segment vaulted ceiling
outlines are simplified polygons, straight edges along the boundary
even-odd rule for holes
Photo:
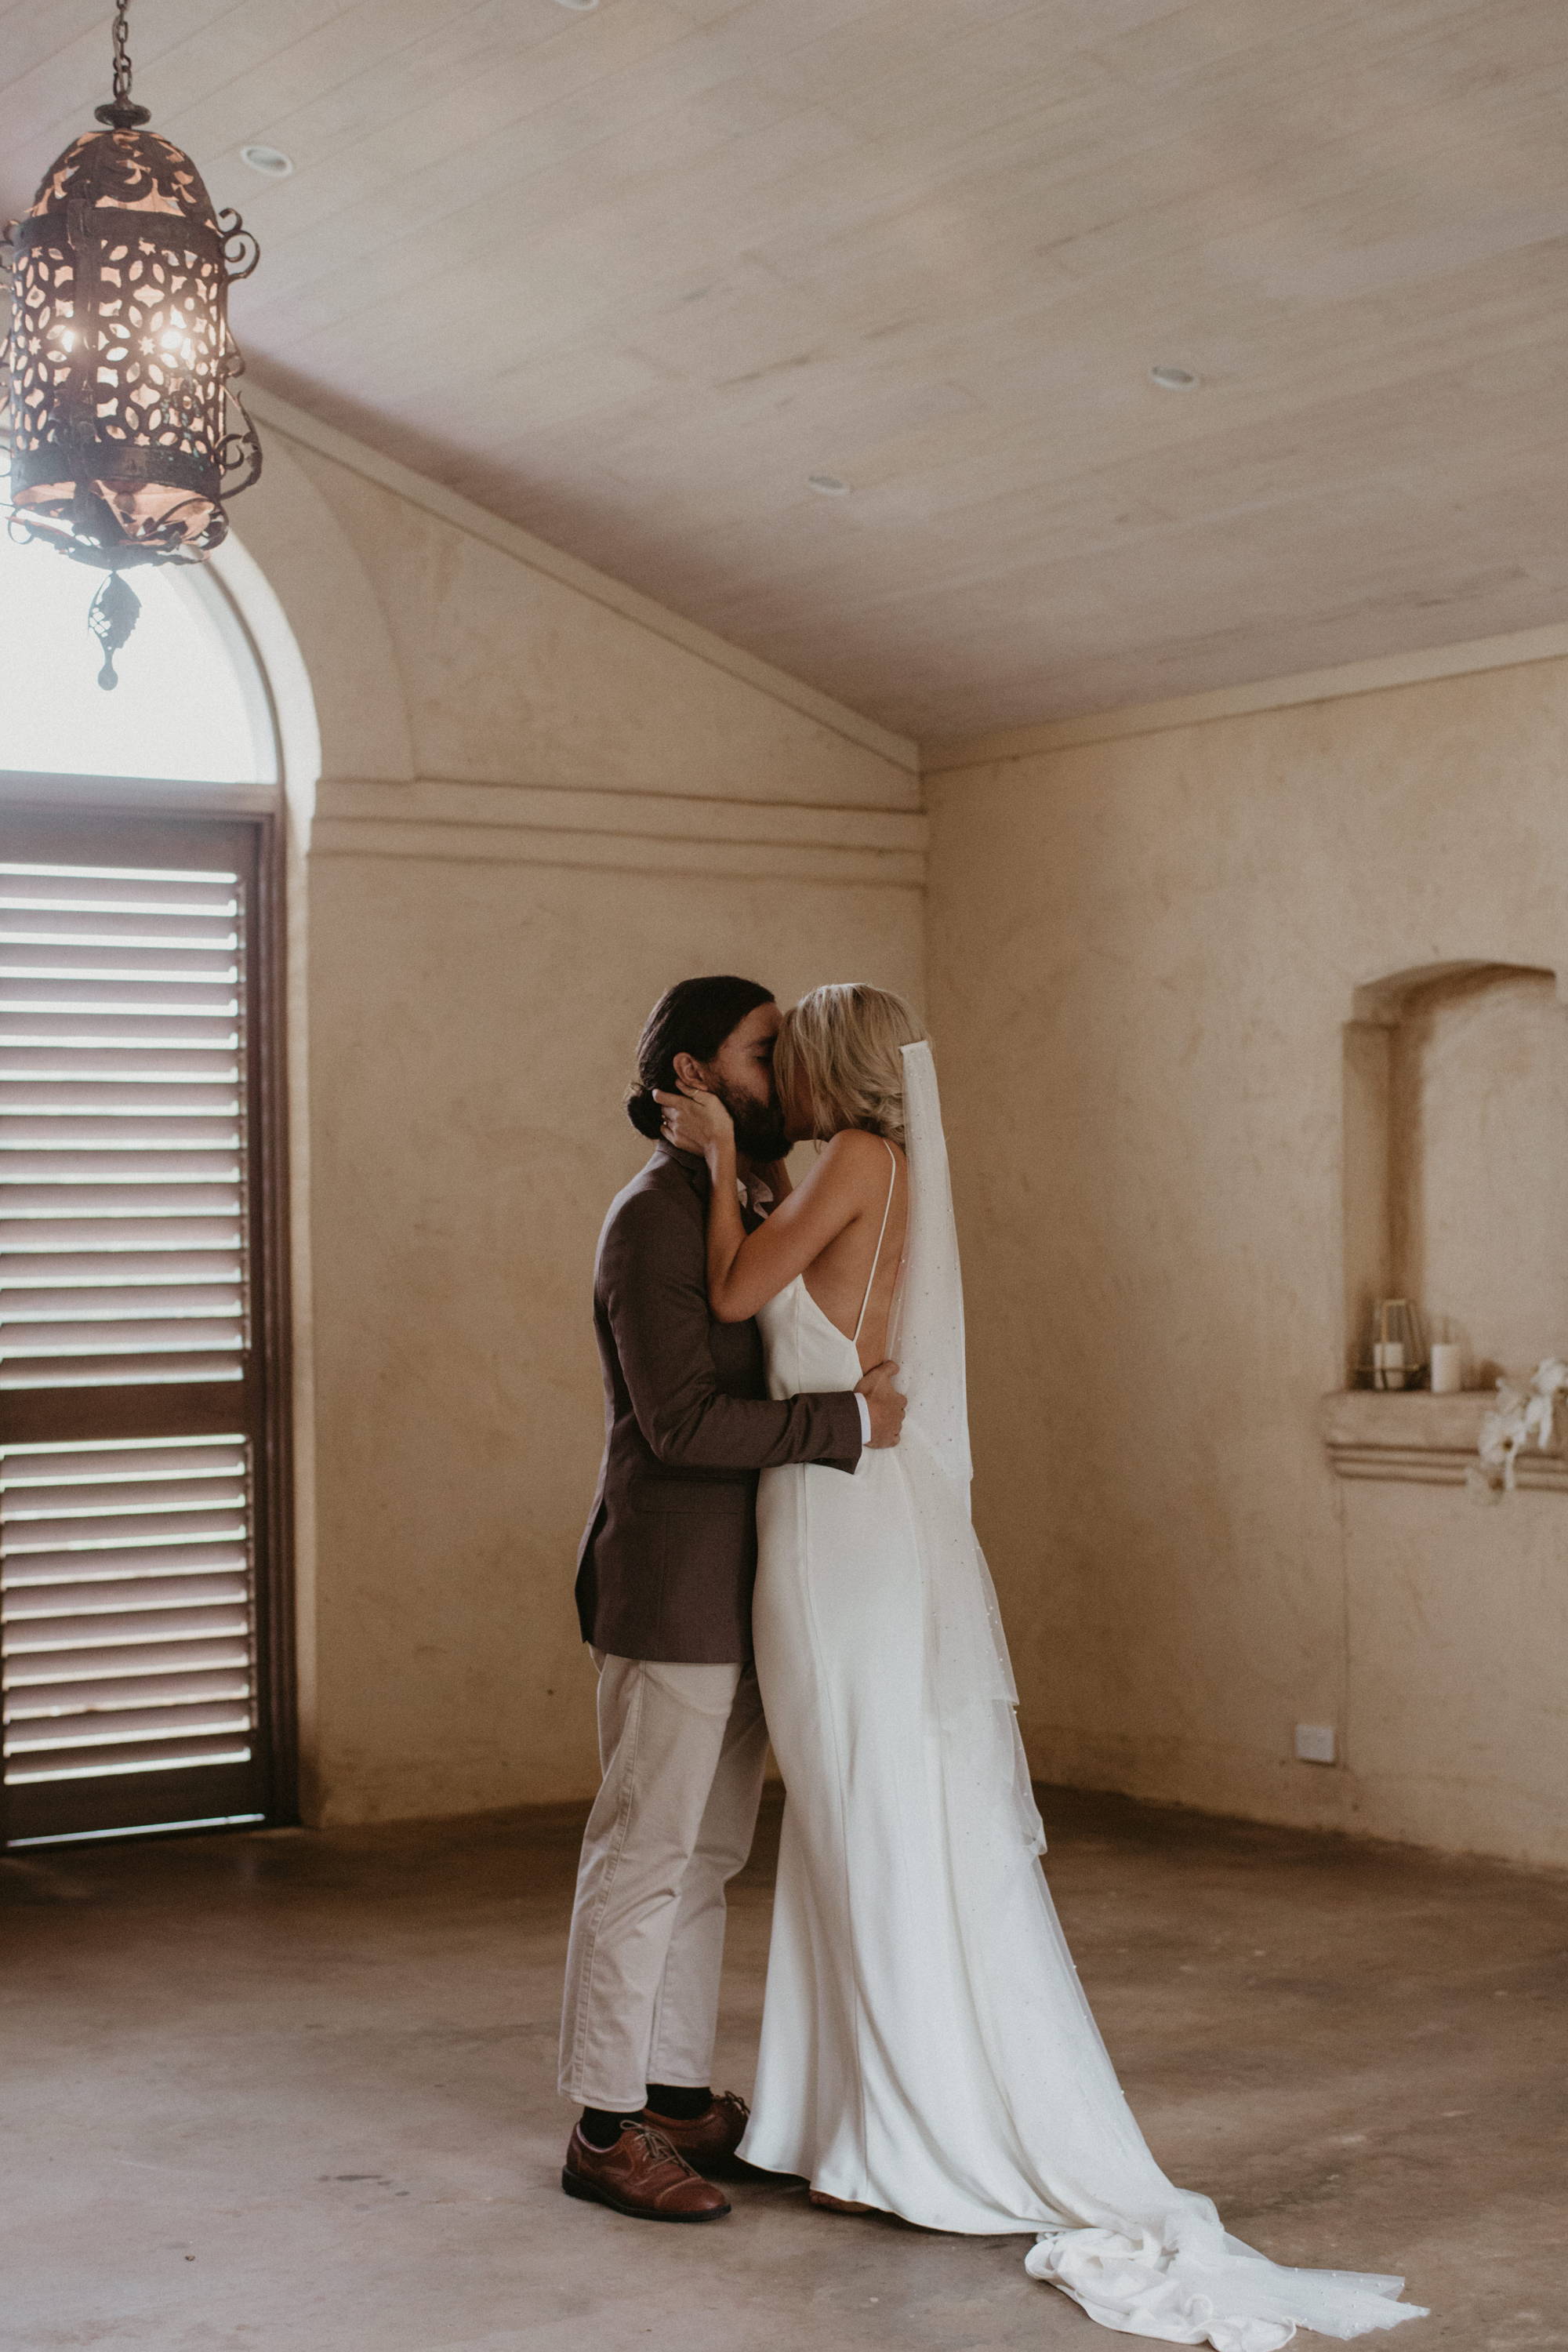
[[[134,0],[137,94],[260,235],[262,268],[235,299],[236,325],[258,380],[882,721],[929,738],[1032,721],[1554,622],[1568,614],[1568,8],[1563,0]],[[14,213],[107,86],[103,0],[15,0],[0,8],[0,206]],[[263,181],[239,160],[254,141],[285,151],[294,175]],[[1173,392],[1150,379],[1162,363],[1201,379]],[[813,492],[813,473],[848,482],[847,496]]]

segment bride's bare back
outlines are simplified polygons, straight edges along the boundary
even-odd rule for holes
[[[826,1320],[857,1348],[863,1371],[871,1372],[883,1363],[908,1221],[908,1181],[903,1152],[879,1135],[857,1129],[842,1129],[827,1140],[798,1186],[791,1186],[784,1171],[779,1203],[761,1225],[746,1232],[738,1203],[732,1123],[721,1103],[707,1090],[690,1087],[679,1097],[655,1090],[665,1117],[665,1139],[679,1150],[702,1150],[710,1171],[707,1264],[709,1300],[715,1318],[727,1324],[749,1319],[798,1277]]]
[[[847,1338],[856,1340],[863,1371],[884,1360],[908,1221],[908,1179],[904,1152],[881,1137],[848,1129],[833,1139],[813,1178],[824,1187],[853,1189],[856,1213],[805,1270],[805,1289],[826,1316]]]

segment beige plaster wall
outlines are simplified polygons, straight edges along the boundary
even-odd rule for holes
[[[1320,1450],[1314,1407],[1343,1360],[1343,1024],[1382,978],[1452,961],[1562,971],[1568,935],[1561,764],[1568,663],[1543,662],[1012,759],[927,781],[935,835],[929,914],[914,773],[884,737],[564,561],[531,562],[522,537],[279,413],[246,538],[304,662],[321,751],[287,756],[296,842],[294,1058],[300,1338],[301,1649],[310,1817],[360,1820],[576,1797],[594,1783],[590,1678],[569,1604],[572,1559],[597,1457],[600,1401],[586,1308],[592,1247],[604,1206],[640,1154],[617,1103],[645,1005],[682,971],[739,965],[790,995],[824,976],[869,975],[932,1003],[968,1255],[980,1515],[1015,1640],[1030,1748],[1041,1772],[1268,1818],[1358,1827],[1439,1844],[1564,1860],[1559,1698],[1566,1501],[1537,1491],[1489,1513],[1451,1487],[1336,1483]],[[1439,1067],[1474,1063],[1474,1036],[1424,1064],[1422,1118],[1465,1154],[1496,1122],[1458,1108]],[[1292,1725],[1333,1723],[1345,1761],[1327,1771],[1291,1759]],[[1476,1188],[1449,1150],[1445,1233]]]
[[[469,782],[537,783],[789,803],[919,808],[918,777],[863,740],[756,687],[746,676],[663,635],[616,606],[545,572],[374,479],[312,449],[296,447],[295,457],[367,568],[394,643],[417,775]]]
[[[1342,1380],[1343,1035],[1355,992],[1390,974],[1447,962],[1504,963],[1561,972],[1568,960],[1568,663],[1546,661],[1011,759],[931,778],[930,1003],[942,1063],[966,1253],[980,1518],[1015,1644],[1030,1754],[1042,1774],[1272,1820],[1348,1827],[1452,1848],[1568,1861],[1561,1663],[1568,1639],[1568,1497],[1538,1491],[1489,1511],[1454,1486],[1337,1482],[1317,1436],[1316,1401]],[[1330,1769],[1293,1760],[1295,1723],[1332,1724],[1343,1762]],[[1522,1175],[1510,1160],[1494,1171],[1499,1214]]]
[[[592,1675],[570,1602],[575,1548],[598,1464],[603,1405],[589,1317],[593,1250],[605,1207],[646,1152],[619,1108],[637,1028],[659,991],[689,971],[742,969],[788,996],[826,977],[866,976],[921,994],[922,829],[911,759],[891,758],[822,698],[756,682],[760,667],[647,614],[609,583],[557,578],[443,494],[435,500],[283,430],[272,416],[268,474],[247,519],[247,541],[301,652],[321,727],[321,779],[290,773],[298,971],[293,1015],[300,1298],[300,1620],[307,1818],[339,1822],[581,1797],[595,1784]]]
[[[918,991],[921,979],[914,893],[756,877],[644,877],[621,871],[336,856],[317,866],[313,899],[319,1753],[323,1818],[359,1820],[580,1797],[595,1785],[591,1671],[570,1603],[574,1555],[596,1472],[604,1423],[589,1307],[594,1244],[607,1202],[647,1154],[618,1107],[640,1017],[667,983],[689,971],[742,968],[790,997],[822,977],[856,971]]]

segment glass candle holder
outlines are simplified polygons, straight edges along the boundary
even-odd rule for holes
[[[1373,1306],[1359,1372],[1364,1384],[1380,1391],[1403,1391],[1422,1386],[1426,1377],[1428,1360],[1426,1344],[1420,1314],[1412,1302],[1403,1299],[1384,1299]]]

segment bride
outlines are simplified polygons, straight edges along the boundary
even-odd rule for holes
[[[809,2178],[818,2204],[885,2210],[935,2231],[1035,2235],[1026,2265],[1111,2329],[1225,2352],[1277,2352],[1301,2325],[1343,2339],[1420,2315],[1394,2277],[1279,2268],[1225,2232],[1211,2201],[1164,2179],[1129,2110],[1078,1979],[1037,1857],[1045,1847],[1015,1720],[1016,1695],[988,1573],[971,1527],[962,1290],[933,1060],[902,1000],[867,985],[816,989],[786,1016],[775,1047],[775,1078],[790,1137],[823,1144],[807,1177],[748,1235],[738,1207],[733,1129],[715,1095],[661,1096],[668,1141],[706,1155],[711,1175],[707,1269],[711,1307],[721,1320],[760,1319],[773,1396],[852,1386],[865,1366],[896,1354],[910,1405],[900,1446],[863,1454],[852,1479],[806,1465],[762,1474],[753,1646],[766,1715],[787,1792],[752,2122],[740,2153],[753,2166]]]

